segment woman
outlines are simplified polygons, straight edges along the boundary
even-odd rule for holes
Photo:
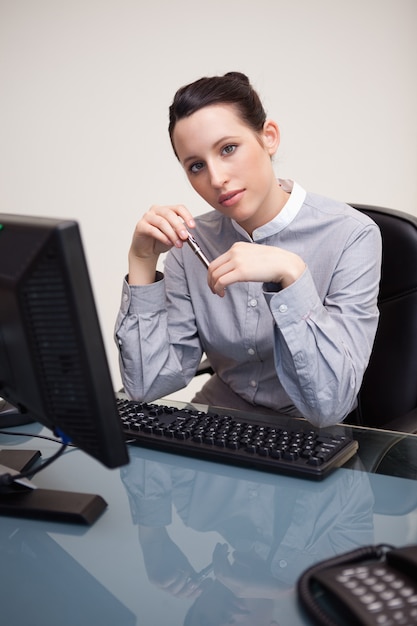
[[[313,424],[323,426],[339,422],[353,409],[372,347],[378,319],[377,300],[380,272],[381,242],[378,228],[369,218],[345,204],[305,192],[297,183],[276,179],[271,161],[280,141],[279,127],[267,117],[258,96],[245,75],[234,72],[219,77],[203,78],[179,89],[170,108],[169,132],[173,148],[194,189],[214,210],[194,219],[190,211],[183,205],[152,206],[137,224],[129,253],[129,273],[123,288],[122,304],[116,325],[116,338],[119,346],[122,377],[127,394],[136,399],[152,401],[186,386],[194,375],[205,351],[215,373],[192,401],[262,413],[277,412],[306,417]],[[185,241],[192,232],[210,263],[207,270]],[[156,270],[160,254],[168,251],[163,274]]]

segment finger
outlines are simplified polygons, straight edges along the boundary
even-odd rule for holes
[[[141,224],[137,229],[137,233],[136,234],[140,237],[146,236],[157,240],[164,244],[168,245],[172,245],[172,242],[167,235],[162,224],[146,222]]]
[[[182,221],[182,224],[186,226],[186,228],[191,228],[191,229],[195,228],[195,221],[193,217],[187,208],[183,205],[175,205],[174,209]]]
[[[183,225],[178,227],[178,217],[172,217],[169,213],[159,214],[161,213],[150,212],[144,216],[143,221],[138,224],[137,230],[141,232],[141,234],[151,237],[160,241],[166,245],[172,246],[175,245],[180,246],[182,245],[180,236],[172,224],[174,223],[178,228],[178,231],[184,230],[183,236],[187,236]]]
[[[209,286],[213,293],[219,295],[220,297],[224,297],[227,287],[238,281],[238,275],[231,263],[226,263],[214,270],[211,263],[208,275],[208,280]]]
[[[224,265],[228,262],[230,261],[230,252],[228,251],[216,257],[212,262],[211,260],[211,265],[212,273],[214,272]]]
[[[188,235],[181,219],[181,224],[178,218],[174,218],[170,215],[166,217],[156,216],[154,220],[154,226],[160,230],[166,237],[169,240],[170,244],[178,247],[182,247],[182,242]]]
[[[173,205],[171,206],[156,206],[152,207],[148,218],[151,223],[162,231],[168,238],[172,244],[181,247],[183,241],[187,240],[188,234],[187,228],[195,228],[195,222],[188,210],[182,205]]]
[[[169,206],[158,207],[154,207],[155,214],[162,215],[171,225],[174,230],[178,232],[180,231],[184,231],[188,228],[195,228],[195,221],[188,209],[183,205],[167,205]]]

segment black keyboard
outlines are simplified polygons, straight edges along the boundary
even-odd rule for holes
[[[357,451],[358,443],[344,432],[344,428],[339,426],[317,430],[304,420],[279,416],[275,419],[264,416],[253,416],[232,411],[227,413],[210,411],[206,412],[189,405],[184,408],[139,402],[118,398],[117,403],[126,440],[145,447],[227,464],[231,464],[270,472],[320,480],[336,468],[345,464]]]

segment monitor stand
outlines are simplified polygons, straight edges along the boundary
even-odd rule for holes
[[[18,483],[10,487],[0,488],[0,515],[4,515],[16,517],[90,525],[94,523],[107,507],[107,503],[101,496],[93,494],[52,490],[37,488],[26,488]],[[41,456],[40,452],[36,450],[7,450],[0,450],[0,464],[18,472],[29,471]]]

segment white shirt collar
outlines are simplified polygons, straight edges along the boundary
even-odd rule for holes
[[[289,225],[296,217],[306,197],[306,191],[297,183],[289,179],[277,179],[283,190],[291,194],[286,203],[276,217],[266,224],[254,230],[251,239],[256,242],[273,235],[281,231]],[[236,221],[232,220],[232,223],[235,229],[246,238],[250,238],[248,234]]]

